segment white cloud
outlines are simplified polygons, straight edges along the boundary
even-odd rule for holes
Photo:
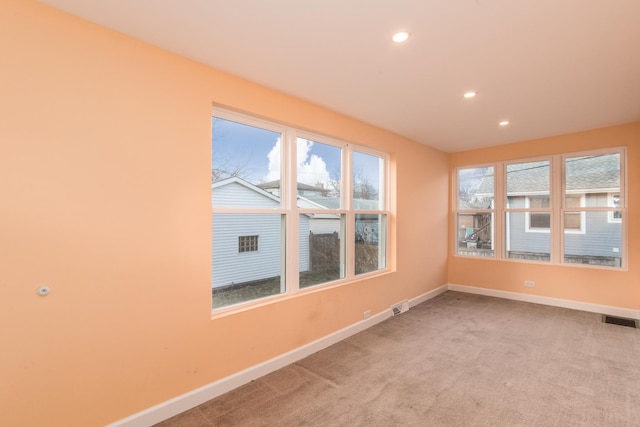
[[[325,161],[320,157],[314,154],[309,154],[315,142],[307,140],[298,139],[297,150],[297,162],[298,182],[313,185],[320,183],[324,184],[325,188],[329,188],[330,176]],[[280,179],[281,142],[279,138],[268,155],[268,164],[269,170],[265,178],[265,182]]]
[[[281,145],[281,140],[279,137],[274,145],[274,146],[268,154],[268,172],[264,179],[265,182],[268,182],[280,179]]]

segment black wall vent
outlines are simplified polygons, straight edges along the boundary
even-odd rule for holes
[[[603,322],[606,323],[612,324],[629,327],[633,328],[637,328],[637,321],[633,319],[629,319],[620,317],[605,315],[603,315]]]

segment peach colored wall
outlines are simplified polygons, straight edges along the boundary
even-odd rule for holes
[[[0,17],[0,239],[0,321],[2,350],[0,354],[0,426],[89,426],[109,423],[289,351],[361,320],[364,309],[376,313],[403,299],[415,297],[447,282],[448,155],[382,130],[182,58],[30,0],[2,0]],[[212,319],[210,309],[210,115],[213,102],[390,152],[396,181],[393,247],[396,252],[395,272]],[[36,296],[36,287],[48,283],[53,291],[48,297]]]
[[[455,167],[497,161],[620,146],[627,146],[628,234],[628,271],[614,271],[606,269],[575,266],[557,266],[509,261],[483,260],[454,256],[452,247],[448,270],[449,283],[522,293],[632,309],[640,310],[640,122],[624,125],[477,150],[452,154],[450,166],[452,173]],[[537,286],[532,289],[523,287],[524,280],[534,280]],[[453,227],[453,218],[451,214],[449,227]]]

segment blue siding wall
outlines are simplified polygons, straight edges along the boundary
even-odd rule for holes
[[[564,235],[565,255],[573,255],[611,257],[618,257],[622,255],[621,223],[612,221],[610,212],[586,212],[583,218],[583,232],[566,231]],[[525,213],[510,213],[508,224],[509,242],[508,250],[522,252],[533,252],[550,253],[550,233],[540,231],[526,231]],[[587,194],[585,198],[585,207],[600,207],[607,206],[607,193]],[[513,208],[520,208],[525,206],[523,197],[509,197],[509,206]]]
[[[310,244],[309,240],[310,230],[310,223],[311,221],[308,216],[303,214],[299,216],[299,272],[305,272],[309,270],[309,258]]]
[[[608,212],[587,212],[585,223],[585,234],[567,232],[564,237],[565,241],[565,255],[580,255],[597,256],[620,257],[622,248],[621,233],[621,223],[613,223],[609,222],[609,216]],[[614,252],[615,248],[619,252]]]
[[[213,232],[216,237],[213,241],[212,263],[213,267],[213,279],[212,284],[214,288],[256,280],[264,279],[281,275],[281,255],[282,247],[281,214],[213,214]],[[258,235],[258,251],[240,253],[238,249],[238,240],[240,236],[251,236]]]
[[[526,213],[521,212],[510,213],[508,222],[509,232],[509,243],[507,250],[519,252],[546,253],[550,253],[550,233],[547,231],[542,231],[526,232]]]

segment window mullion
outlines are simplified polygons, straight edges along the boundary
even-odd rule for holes
[[[563,156],[553,156],[551,160],[551,195],[550,199],[551,217],[550,223],[551,241],[551,252],[550,259],[552,264],[558,264],[562,262],[563,257],[564,234],[562,231],[564,226],[563,224],[564,190],[565,174],[563,165],[564,161]]]
[[[621,209],[622,217],[621,223],[622,227],[622,240],[621,245],[624,256],[622,256],[621,264],[620,266],[624,269],[628,268],[629,253],[628,248],[628,226],[629,224],[627,210],[628,203],[627,202],[627,173],[626,150],[621,148],[620,153],[620,178],[619,199],[619,204]]]
[[[355,274],[355,214],[353,210],[352,200],[353,190],[352,150],[350,144],[346,144],[345,151],[342,161],[342,167],[344,172],[343,183],[343,190],[341,194],[341,204],[347,212],[344,227],[344,233],[346,246],[345,248],[346,254],[343,265],[340,267],[344,269],[344,276],[348,279],[353,278]]]
[[[495,259],[502,259],[506,256],[504,249],[506,245],[505,240],[506,231],[505,227],[506,221],[505,217],[506,213],[507,188],[506,183],[506,169],[503,163],[494,164],[494,174],[495,178],[494,183],[495,188],[494,193],[494,202],[492,216],[493,224],[493,233],[492,240],[494,248],[494,255]]]
[[[296,132],[292,129],[288,129],[283,136],[284,149],[282,151],[282,164],[286,166],[281,170],[282,182],[283,200],[285,216],[285,226],[284,231],[286,235],[283,240],[285,243],[285,273],[286,293],[294,293],[298,291],[300,286],[299,283],[299,215],[297,211],[297,137]]]

